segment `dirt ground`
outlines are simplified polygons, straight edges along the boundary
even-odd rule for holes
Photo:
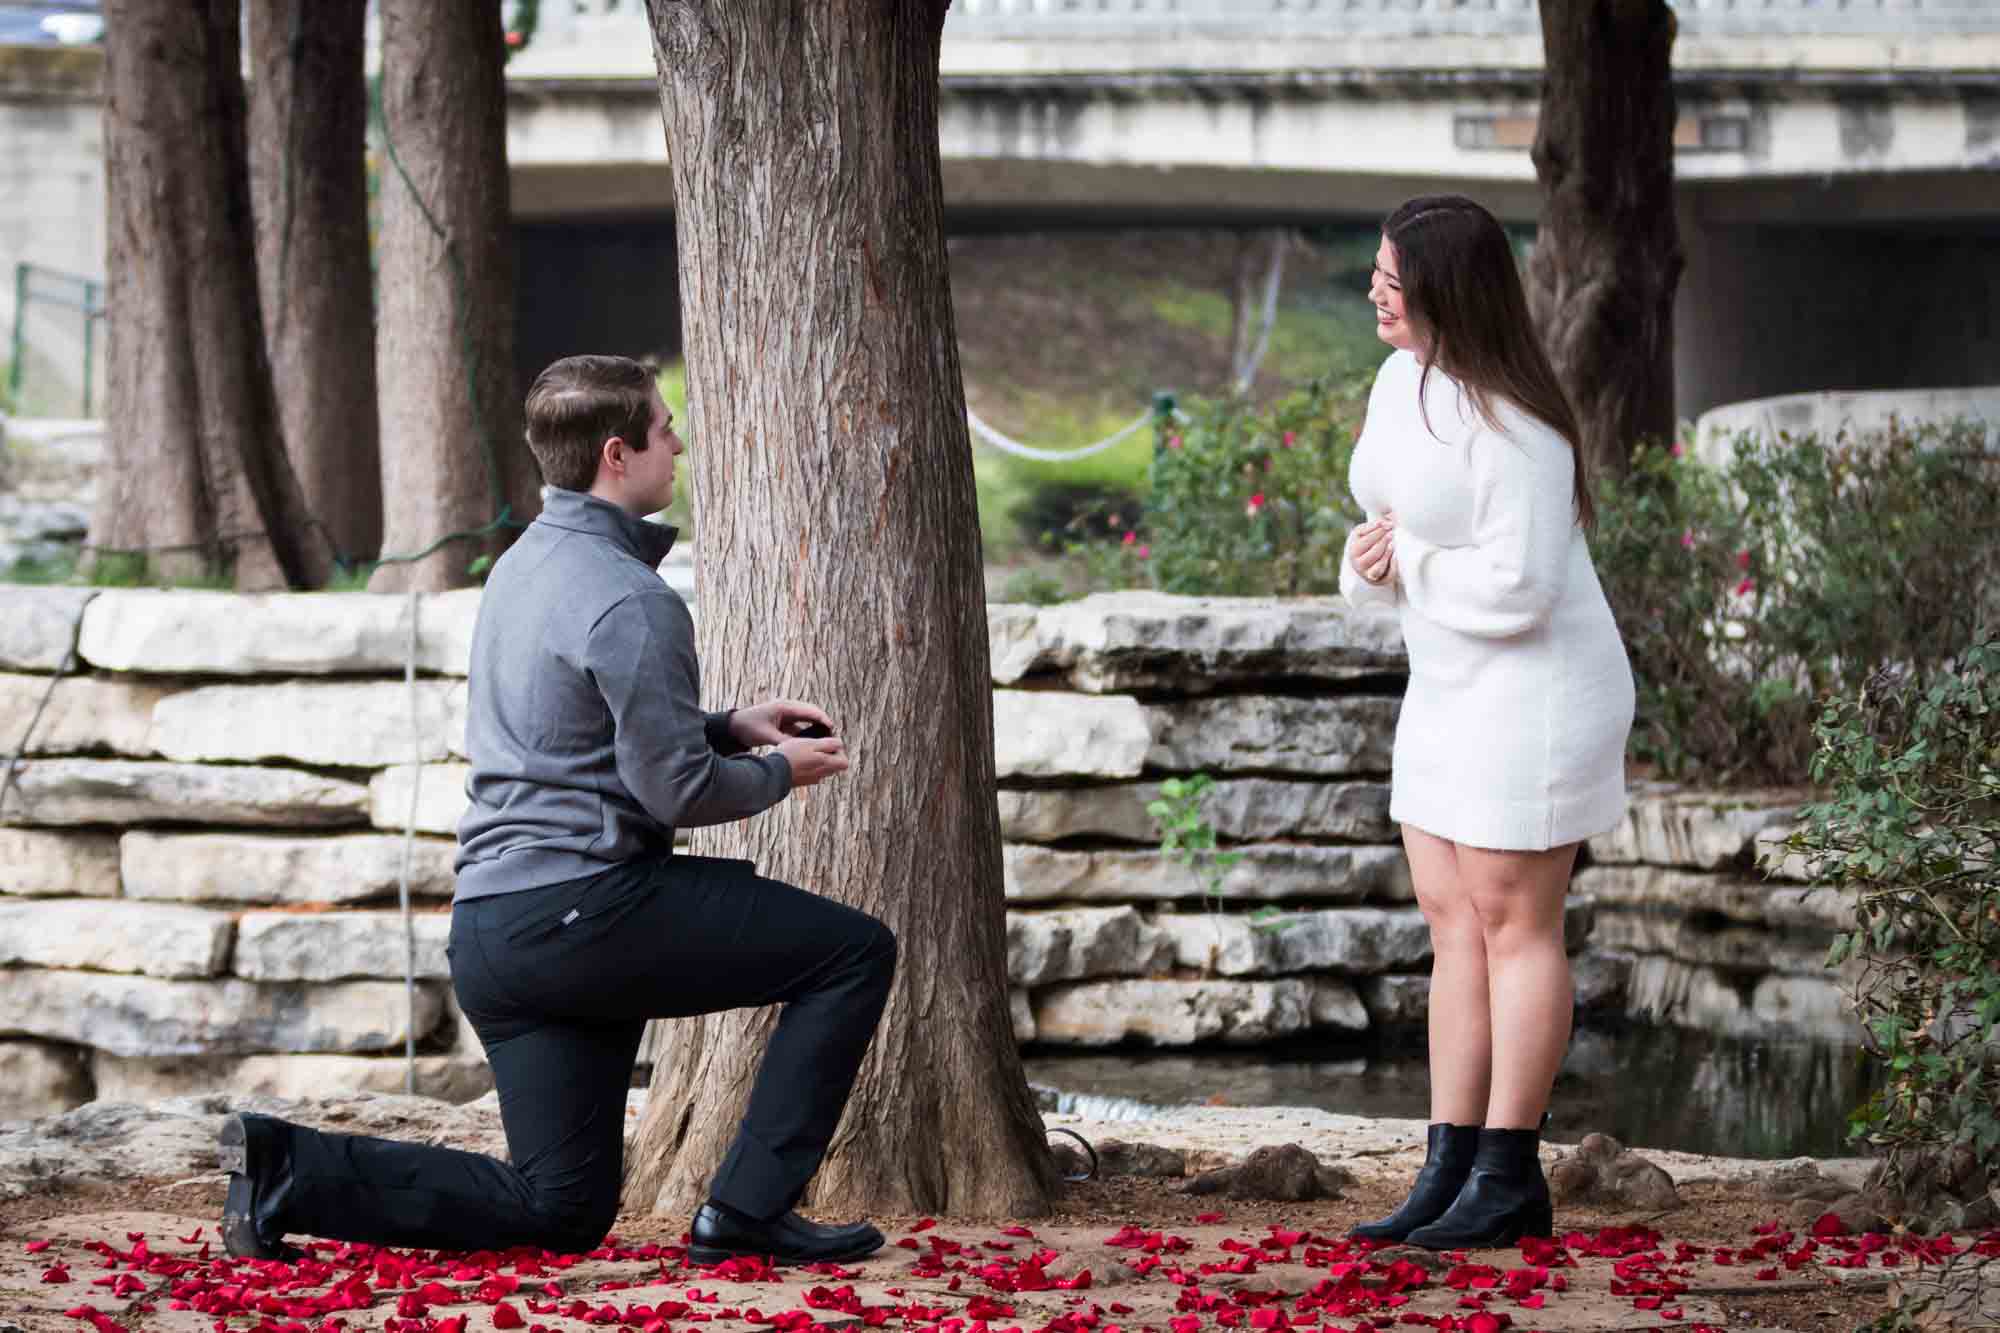
[[[223,1199],[223,1178],[213,1175],[78,1194],[54,1194],[0,1203],[0,1333],[95,1329],[100,1333],[213,1333],[230,1330],[294,1333],[478,1333],[489,1328],[692,1330],[698,1321],[804,1329],[806,1321],[950,1333],[1050,1329],[1056,1333],[1341,1330],[1398,1323],[1441,1327],[1452,1314],[1460,1331],[1692,1328],[1852,1331],[1885,1311],[1893,1273],[1874,1254],[1863,1267],[1829,1266],[1850,1241],[1762,1236],[1777,1208],[1740,1182],[1689,1182],[1682,1208],[1654,1217],[1576,1209],[1558,1213],[1559,1234],[1644,1226],[1660,1234],[1625,1246],[1625,1260],[1570,1245],[1573,1265],[1512,1250],[1471,1254],[1469,1264],[1492,1266],[1483,1288],[1476,1268],[1402,1249],[1373,1253],[1364,1285],[1380,1290],[1394,1260],[1411,1258],[1430,1271],[1406,1304],[1346,1316],[1288,1311],[1285,1305],[1361,1257],[1338,1249],[1347,1227],[1393,1208],[1407,1182],[1391,1175],[1360,1180],[1340,1200],[1282,1204],[1186,1197],[1167,1181],[1126,1176],[1065,1187],[1053,1217],[1011,1222],[877,1218],[892,1243],[872,1260],[842,1270],[729,1273],[680,1266],[683,1218],[622,1217],[617,1245],[561,1272],[562,1297],[538,1295],[541,1274],[496,1303],[496,1289],[474,1290],[481,1273],[433,1271],[459,1299],[403,1300],[423,1284],[406,1278],[399,1295],[364,1258],[345,1267],[376,1279],[371,1304],[339,1314],[284,1314],[282,1299],[261,1314],[172,1309],[172,1292],[245,1292],[245,1266],[202,1255]],[[1188,1241],[1181,1253],[1168,1241],[1155,1273],[1132,1271],[1142,1250],[1105,1244],[1127,1228]],[[1053,1280],[1092,1270],[1089,1288],[1036,1290],[1017,1267],[1039,1247],[1056,1253],[1034,1268]],[[1497,1281],[1511,1270],[1565,1280],[1528,1305]],[[1161,1279],[1177,1264],[1219,1303],[1187,1323],[1185,1286]],[[1763,1240],[1768,1253],[1719,1265],[1715,1246],[1738,1252]],[[844,1314],[807,1294],[850,1285]],[[279,1267],[246,1285],[281,1292],[291,1272]],[[325,1292],[332,1271],[323,1267],[294,1290]],[[184,1261],[180,1277],[162,1277],[161,1255]],[[143,1235],[151,1271],[133,1262]],[[1255,1252],[1251,1272],[1224,1271]],[[338,1246],[317,1253],[341,1269]],[[1647,1298],[1647,1286],[1665,1286],[1663,1299]],[[1783,1257],[1807,1253],[1794,1268]]]

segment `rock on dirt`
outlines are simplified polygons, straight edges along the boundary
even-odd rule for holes
[[[1548,1172],[1552,1196],[1558,1204],[1592,1203],[1609,1204],[1653,1213],[1682,1207],[1682,1200],[1669,1172],[1607,1135],[1592,1132],[1581,1140],[1575,1150],[1558,1160]]]

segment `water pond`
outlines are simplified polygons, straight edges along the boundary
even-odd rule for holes
[[[1810,1042],[1728,1040],[1693,1030],[1635,1025],[1578,1031],[1556,1088],[1550,1137],[1568,1142],[1592,1130],[1608,1133],[1631,1146],[1767,1159],[1855,1154],[1845,1141],[1848,1114],[1875,1088],[1870,1065],[1859,1048]],[[1027,1074],[1044,1107],[1102,1118],[1142,1120],[1162,1108],[1193,1105],[1308,1106],[1345,1114],[1423,1119],[1427,1116],[1427,1079],[1422,1045],[1363,1047],[1317,1044],[1235,1051],[1163,1052],[1124,1049],[1088,1054],[1026,1051]]]

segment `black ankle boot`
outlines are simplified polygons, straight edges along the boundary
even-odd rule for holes
[[[1388,1217],[1355,1227],[1349,1234],[1354,1239],[1400,1242],[1412,1231],[1437,1219],[1451,1206],[1471,1172],[1481,1131],[1479,1127],[1436,1123],[1428,1125],[1426,1160],[1406,1201]]]
[[[1552,1226],[1552,1209],[1547,1184],[1539,1159],[1539,1131],[1528,1129],[1481,1129],[1472,1172],[1453,1204],[1435,1221],[1407,1234],[1407,1243],[1435,1250],[1489,1248],[1513,1245],[1525,1236],[1549,1237]]]

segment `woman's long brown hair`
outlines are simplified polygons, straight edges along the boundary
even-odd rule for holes
[[[1464,386],[1482,418],[1500,430],[1493,399],[1504,398],[1557,431],[1569,442],[1574,460],[1574,504],[1577,521],[1589,528],[1594,522],[1594,508],[1577,418],[1534,329],[1511,245],[1498,220],[1477,202],[1457,194],[1413,197],[1387,217],[1381,231],[1394,249],[1408,316],[1430,343],[1419,390],[1421,407],[1432,367],[1441,368]]]

